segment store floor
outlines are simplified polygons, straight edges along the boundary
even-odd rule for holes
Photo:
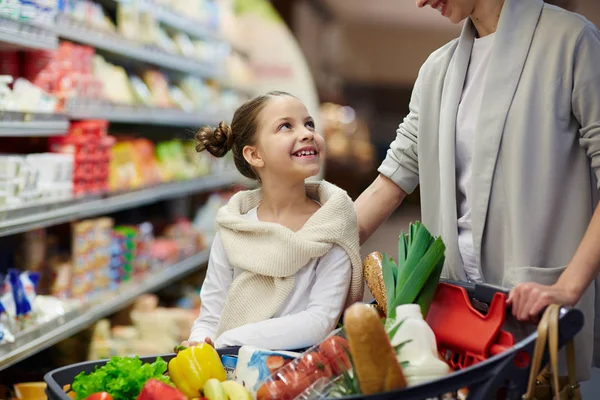
[[[397,256],[397,241],[399,233],[406,230],[410,222],[420,220],[420,210],[418,206],[410,205],[404,205],[399,208],[397,212],[388,219],[372,236],[362,247],[361,253],[363,258],[372,252],[376,251],[388,253],[395,259]],[[581,385],[583,397],[584,400],[600,399],[600,369],[594,369],[592,372],[592,379],[586,382]],[[371,300],[372,296],[367,288],[365,288],[365,300]]]

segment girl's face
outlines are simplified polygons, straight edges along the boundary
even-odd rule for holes
[[[286,180],[286,182],[295,181],[302,181],[319,173],[325,150],[325,142],[323,137],[316,132],[314,122],[303,103],[295,97],[289,96],[278,96],[270,99],[259,114],[257,122],[257,146],[249,146],[244,153],[246,158],[263,180],[268,176]]]
[[[455,24],[460,22],[471,15],[475,8],[475,4],[477,0],[416,0],[417,7],[421,8],[428,6],[438,10],[441,14]]]

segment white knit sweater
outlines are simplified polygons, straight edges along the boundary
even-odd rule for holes
[[[249,210],[258,206],[262,198],[261,189],[240,192],[233,196],[228,205],[220,209],[217,215],[217,222],[220,236],[230,264],[244,270],[231,284],[223,310],[217,332],[217,336],[234,328],[272,318],[283,304],[294,287],[294,276],[303,267],[312,260],[326,254],[335,243],[346,251],[352,264],[352,277],[349,292],[346,301],[347,306],[363,298],[363,282],[357,220],[352,201],[345,191],[330,183],[323,181],[306,184],[307,195],[321,204],[321,208],[313,214],[302,228],[296,232],[276,223],[249,220],[243,217]]]

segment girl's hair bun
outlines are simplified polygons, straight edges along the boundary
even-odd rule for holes
[[[226,122],[223,121],[215,128],[207,126],[199,129],[195,136],[197,142],[196,151],[199,152],[206,150],[215,157],[223,157],[230,151],[233,146],[234,141],[232,129]]]

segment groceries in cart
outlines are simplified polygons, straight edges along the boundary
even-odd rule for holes
[[[501,292],[494,293],[485,314],[475,309],[465,288],[439,281],[446,250],[441,238],[432,236],[423,224],[414,223],[407,234],[400,234],[397,261],[387,254],[375,253],[369,255],[364,262],[365,279],[376,300],[374,304],[356,303],[345,310],[342,326],[321,342],[302,352],[276,351],[248,346],[239,348],[215,350],[209,342],[188,348],[180,347],[168,362],[159,357],[154,362],[145,364],[137,357],[115,357],[92,373],[80,372],[68,390],[70,396],[78,400],[99,398],[108,399],[185,399],[230,400],[245,399],[269,400],[343,398],[350,396],[370,396],[387,393],[400,394],[414,387],[422,388],[450,377],[458,370],[473,366],[514,346],[513,336],[501,329],[504,320],[506,295]],[[468,394],[468,387],[457,386],[436,395],[441,399],[464,399]]]

